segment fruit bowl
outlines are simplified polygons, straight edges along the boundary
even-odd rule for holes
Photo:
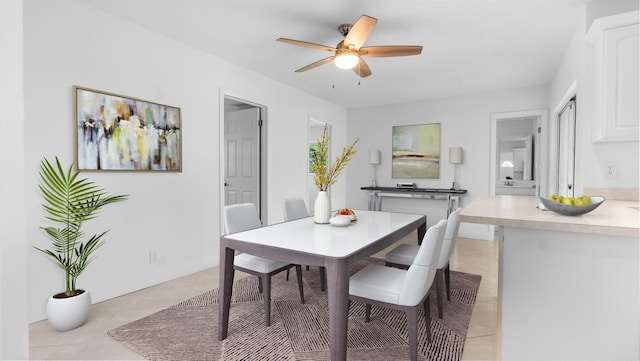
[[[563,215],[572,216],[576,216],[580,215],[585,214],[592,211],[604,202],[605,198],[601,196],[591,196],[592,203],[590,204],[581,206],[571,205],[564,204],[553,201],[543,197],[539,197],[543,205],[548,209],[555,212]]]
[[[336,212],[335,216],[338,216],[347,218],[351,221],[353,221],[357,220],[357,218],[354,211],[352,209],[344,208],[345,209],[340,209]]]

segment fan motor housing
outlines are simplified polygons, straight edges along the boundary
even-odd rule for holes
[[[346,37],[353,25],[351,24],[342,24],[338,26],[338,29],[341,34]]]

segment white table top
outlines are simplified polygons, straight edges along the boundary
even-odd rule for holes
[[[315,224],[312,217],[267,226],[251,230],[228,235],[224,238],[296,251],[306,253],[338,258],[347,257],[365,248],[373,242],[390,234],[410,224],[424,219],[425,215],[395,213],[363,210],[355,210],[357,221],[345,227],[339,227],[328,224]]]

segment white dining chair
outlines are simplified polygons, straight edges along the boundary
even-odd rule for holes
[[[292,197],[284,200],[283,205],[284,221],[290,221],[299,219],[304,218],[309,216],[305,201],[300,197]],[[319,269],[321,287],[321,291],[325,291],[326,287],[326,270],[324,266],[320,266]],[[288,278],[289,269],[287,272],[287,280]],[[309,268],[307,265],[307,271]]]
[[[442,247],[447,220],[441,220],[436,224],[428,229],[410,267],[406,270],[380,265],[370,264],[349,278],[349,293],[351,301],[358,301],[365,304],[365,321],[370,322],[371,305],[395,309],[406,312],[408,327],[410,355],[412,360],[417,360],[417,323],[418,308],[422,305],[424,309],[424,315],[426,323],[427,339],[431,343],[430,310],[429,291],[435,276],[438,258]]]
[[[259,292],[263,294],[265,313],[265,320],[266,326],[270,326],[271,294],[271,277],[276,274],[296,266],[297,278],[301,302],[304,303],[303,283],[301,266],[255,256],[245,253],[236,252],[234,259],[234,270],[240,271],[257,276],[259,281],[258,285]],[[255,205],[251,203],[228,205],[224,207],[224,221],[226,233],[230,234],[257,228],[262,226]]]
[[[458,208],[449,215],[443,246],[439,257],[436,275],[436,290],[438,313],[438,318],[443,318],[443,299],[442,282],[444,277],[447,299],[450,302],[450,272],[449,261],[457,240],[460,223],[459,218],[459,214],[462,208]],[[409,268],[420,246],[407,244],[401,244],[385,255],[385,259],[386,265],[402,268]]]

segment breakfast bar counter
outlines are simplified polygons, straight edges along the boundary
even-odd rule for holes
[[[499,226],[498,322],[500,355],[502,360],[638,360],[640,356],[640,276],[639,255],[640,214],[637,201],[625,201],[607,200],[592,212],[579,216],[566,216],[536,208],[540,202],[537,197],[515,196],[487,196],[474,199],[460,214],[460,221]]]

